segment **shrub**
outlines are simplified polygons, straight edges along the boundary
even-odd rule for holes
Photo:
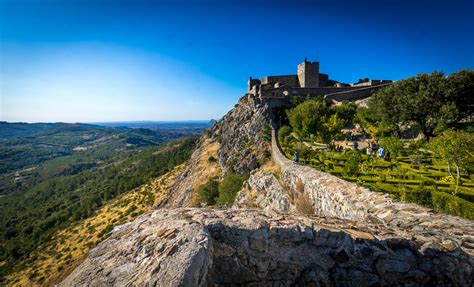
[[[414,191],[410,191],[406,192],[403,193],[402,199],[408,202],[416,203],[427,207],[432,208],[432,206],[433,208],[431,191],[426,188],[423,184],[419,184],[421,185]]]
[[[292,131],[290,127],[288,126],[283,126],[279,129],[278,134],[278,138],[280,145],[287,145],[288,138],[286,137],[290,136],[290,135]]]
[[[265,124],[262,128],[261,133],[263,139],[267,142],[271,142],[271,126],[269,124]]]
[[[263,166],[271,157],[270,151],[266,150],[262,152],[257,156],[257,159],[259,166]]]
[[[432,201],[433,207],[436,211],[440,211],[444,212],[448,214],[460,216],[468,219],[473,220],[474,218],[474,203],[469,202],[463,199],[458,198],[455,196],[442,192],[432,191]]]
[[[399,138],[395,137],[385,137],[380,139],[380,145],[390,151],[390,152],[393,157],[402,155],[404,150],[404,144]]]
[[[209,156],[208,158],[208,162],[212,162],[210,163],[215,162],[218,160],[213,156]]]
[[[301,194],[305,192],[304,191],[305,186],[302,180],[300,179],[298,179],[295,185],[296,191]]]
[[[217,178],[213,177],[214,178],[211,178],[204,184],[198,188],[199,197],[199,201],[208,205],[213,205],[216,203],[216,199],[219,195],[218,188],[218,183]]]
[[[350,150],[347,152],[348,158],[345,163],[344,167],[344,171],[346,175],[350,176],[354,176],[359,174],[359,165],[360,165],[362,161],[362,157],[361,156],[358,152],[353,150]]]
[[[242,188],[243,182],[248,179],[249,175],[240,175],[232,172],[228,172],[225,176],[223,180],[218,187],[218,191],[219,195],[216,201],[218,205],[224,205],[231,206],[234,201],[238,191]]]
[[[420,165],[422,161],[422,157],[420,155],[416,154],[413,154],[409,156],[410,162],[415,165]]]

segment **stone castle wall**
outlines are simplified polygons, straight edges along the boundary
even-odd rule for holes
[[[352,90],[336,92],[335,93],[325,94],[325,98],[329,100],[342,101],[352,101],[369,97],[379,89],[386,86],[390,85],[390,83],[386,84],[382,84],[377,86],[373,86],[364,88],[360,88],[356,90]]]

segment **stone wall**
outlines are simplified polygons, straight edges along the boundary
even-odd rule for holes
[[[303,286],[473,286],[473,261],[471,256],[457,248],[429,249],[419,245],[424,239],[415,240],[398,228],[389,228],[370,223],[301,215],[285,215],[253,209],[238,210],[200,209],[158,209],[151,213],[140,216],[132,223],[117,229],[108,239],[98,245],[81,265],[59,285],[62,286]]]
[[[415,204],[394,201],[384,194],[372,191],[341,179],[335,176],[293,162],[284,156],[277,141],[277,130],[272,131],[272,158],[281,169],[281,181],[288,187],[293,189],[302,188],[304,192],[312,202],[316,215],[327,216],[366,222],[373,222],[383,226],[395,227],[404,229],[408,232],[419,233],[416,237],[429,235],[432,239],[431,245],[443,245],[445,241],[451,242],[468,253],[474,256],[474,222],[457,217],[443,214],[436,214],[431,210]]]
[[[377,86],[374,86],[362,88],[358,87],[359,89],[355,90],[351,90],[338,92],[327,94],[325,96],[326,99],[338,101],[351,101],[366,98],[370,96],[374,93],[379,89],[386,86],[390,85],[392,83],[389,83],[385,84],[381,84]]]
[[[261,84],[277,83],[278,82],[284,83],[292,87],[298,87],[299,85],[298,79],[297,75],[284,75],[280,76],[267,76],[261,79],[260,78]]]

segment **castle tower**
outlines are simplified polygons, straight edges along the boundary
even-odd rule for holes
[[[299,82],[301,88],[314,88],[319,87],[319,62],[308,62],[306,58],[305,57],[304,62],[303,62],[298,65],[298,69],[297,74]]]

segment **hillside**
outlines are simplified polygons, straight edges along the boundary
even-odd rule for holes
[[[289,286],[293,284],[323,286],[368,286],[372,285],[393,286],[445,286],[468,286],[472,283],[473,229],[472,221],[437,213],[417,205],[394,201],[384,194],[375,192],[303,165],[293,163],[285,157],[278,145],[276,131],[270,127],[280,112],[269,104],[256,104],[244,97],[208,132],[201,137],[184,170],[170,186],[158,208],[142,215],[129,225],[117,231],[91,251],[86,259],[62,282],[61,286],[84,285],[124,284],[130,282],[168,286],[225,286],[255,284]],[[198,209],[189,207],[206,207]]]
[[[1,191],[3,194],[0,198],[0,278],[10,273],[13,267],[30,260],[33,252],[46,243],[59,232],[77,223],[94,215],[98,209],[116,197],[126,193],[156,177],[164,174],[181,164],[189,157],[197,139],[191,137],[165,144],[178,136],[172,135],[171,131],[164,132],[141,129],[112,128],[78,124],[62,124],[48,127],[32,136],[17,138],[0,143],[2,155]]]

